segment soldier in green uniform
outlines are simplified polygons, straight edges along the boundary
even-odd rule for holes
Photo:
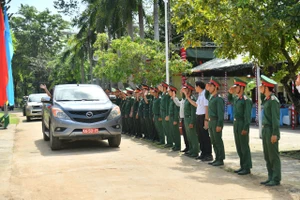
[[[153,106],[154,94],[153,96],[154,89],[153,87],[149,87],[149,116],[150,130],[151,134],[150,139],[154,142],[158,142],[159,144],[159,139],[158,134],[155,127],[154,121]]]
[[[122,99],[120,105],[121,112],[122,122],[122,134],[125,134],[126,129],[127,127],[126,128],[125,115],[125,110],[126,98],[127,94],[126,90],[123,90],[121,93],[121,97]]]
[[[268,173],[268,179],[260,184],[268,186],[275,186],[280,184],[281,178],[281,163],[280,159],[278,145],[279,147],[280,132],[279,128],[280,124],[280,103],[277,97],[274,95],[273,90],[277,83],[273,80],[261,74],[262,83],[259,88],[261,93],[262,102],[264,107],[264,115],[262,121],[263,128],[262,129],[262,134],[263,146],[264,158],[266,162],[266,165]]]
[[[172,148],[173,151],[179,151],[181,148],[181,139],[179,128],[179,107],[174,103],[173,98],[174,97],[176,96],[177,88],[171,85],[169,85],[169,95],[171,96],[169,106],[169,112],[168,116],[170,129],[170,136],[171,136],[174,143],[174,145]]]
[[[127,97],[125,105],[125,118],[126,128],[125,133],[126,131],[129,135],[131,134],[133,130],[132,129],[133,125],[132,127],[133,119],[132,112],[132,108],[134,100],[133,95],[132,97],[133,91],[131,88],[126,88],[127,93]]]
[[[187,135],[187,137],[189,144],[189,151],[185,152],[185,154],[191,157],[197,157],[199,153],[200,149],[198,141],[198,138],[196,130],[196,107],[193,106],[190,102],[186,100],[184,103],[184,124]],[[190,83],[186,82],[186,83],[183,88],[185,89],[183,91],[186,97],[191,99],[194,101],[195,101],[194,97],[192,95],[192,91],[196,90],[195,89]]]
[[[208,106],[209,126],[209,133],[211,138],[211,142],[213,146],[214,151],[216,155],[214,161],[209,163],[211,165],[215,166],[219,166],[224,165],[225,154],[224,145],[222,138],[222,131],[224,123],[224,100],[217,94],[220,87],[220,83],[213,77],[211,77],[211,79],[206,86],[206,91],[205,96],[209,102]]]
[[[143,115],[144,117],[144,106],[145,102],[143,97],[143,93],[141,90],[140,95],[140,99],[138,107],[138,111],[136,115],[136,119],[138,120],[140,125],[139,132],[137,133],[137,137],[142,137],[140,138],[146,137],[142,135],[145,133],[145,128],[144,119]]]
[[[133,134],[135,137],[139,137],[140,127],[140,123],[138,119],[137,120],[136,116],[138,112],[138,110],[140,99],[140,95],[141,89],[138,87],[137,87],[134,92],[135,100],[134,98],[133,109]]]
[[[120,106],[122,98],[121,97],[121,90],[117,88],[115,94],[117,99],[116,100],[116,105]]]
[[[170,136],[169,123],[166,118],[168,111],[169,107],[170,97],[168,93],[167,92],[168,84],[162,81],[160,89],[162,93],[161,97],[160,110],[160,114],[162,118],[162,122],[164,134],[166,138],[167,142],[167,143],[164,147],[166,148],[173,147],[173,142]]]
[[[148,94],[149,92],[149,86],[142,84],[142,91],[144,103],[143,112],[144,124],[145,128],[144,130],[145,138],[147,139],[151,139],[151,133],[150,110],[150,98]]]
[[[154,97],[153,100],[152,108],[153,114],[153,119],[156,131],[158,135],[159,144],[165,144],[165,137],[163,131],[162,123],[162,119],[160,115],[160,108],[161,98],[159,96],[159,91],[157,87],[154,87],[152,93]]]
[[[250,150],[249,143],[249,128],[251,121],[251,117],[252,101],[244,94],[244,90],[247,84],[246,82],[238,78],[234,78],[234,85],[230,88],[229,92],[228,97],[229,102],[234,105],[234,120],[233,124],[236,149],[240,159],[240,169],[233,171],[239,175],[243,175],[250,174],[250,170],[252,167],[252,163]]]

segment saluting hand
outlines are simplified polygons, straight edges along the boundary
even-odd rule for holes
[[[206,90],[208,91],[209,89],[209,84],[206,84],[205,89]]]
[[[272,145],[273,144],[277,142],[278,138],[277,139],[277,135],[272,135],[271,140]]]
[[[165,119],[165,121],[169,121],[169,116],[166,116]]]
[[[235,93],[234,92],[234,87],[230,87],[229,91],[227,91],[231,94]]]
[[[216,132],[221,132],[222,131],[222,127],[217,126],[216,128]]]
[[[242,130],[241,135],[247,135],[247,131],[246,130]]]
[[[297,78],[295,84],[296,82],[296,86],[299,86],[300,84],[300,74],[298,74]]]

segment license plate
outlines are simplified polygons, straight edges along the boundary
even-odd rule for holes
[[[86,129],[82,129],[82,133],[85,134],[94,134],[99,133],[99,129],[97,128],[88,128]]]

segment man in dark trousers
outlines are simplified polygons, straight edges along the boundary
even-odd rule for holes
[[[198,138],[196,130],[196,108],[187,100],[186,99],[184,106],[184,120],[185,130],[186,130],[189,143],[189,151],[185,154],[191,157],[197,157],[200,151],[199,146]],[[186,83],[184,86],[184,93],[187,99],[190,98],[194,101],[195,101],[193,96],[192,98],[192,91],[196,90],[195,89],[190,83],[186,82]]]
[[[162,118],[162,122],[164,134],[166,138],[167,144],[163,147],[168,148],[173,146],[173,142],[170,136],[169,122],[168,122],[166,118],[168,111],[169,107],[170,97],[167,91],[168,85],[167,83],[163,82],[162,81],[160,88],[158,89],[160,89],[162,93],[161,97],[160,110],[160,114]]]
[[[234,78],[234,84],[229,90],[228,99],[230,103],[234,105],[234,120],[233,124],[234,134],[236,149],[240,159],[240,169],[233,171],[239,175],[243,175],[250,174],[250,170],[252,167],[252,163],[250,150],[249,143],[249,128],[251,121],[251,117],[252,103],[251,99],[248,98],[244,92],[244,90],[247,84],[246,82],[238,78]]]
[[[209,163],[211,165],[215,166],[219,166],[224,165],[225,154],[224,145],[222,138],[222,131],[224,123],[224,100],[218,94],[218,90],[220,87],[220,83],[213,77],[211,77],[211,79],[206,86],[206,91],[205,96],[208,100],[209,102],[208,106],[209,124],[209,132],[214,151],[216,155],[215,159],[214,161]]]
[[[261,74],[261,79],[262,83],[259,88],[261,93],[261,97],[264,108],[264,115],[262,121],[262,134],[263,146],[264,158],[266,162],[266,165],[268,173],[268,179],[260,183],[268,186],[275,186],[280,184],[281,178],[281,164],[278,145],[279,147],[280,132],[279,128],[280,124],[280,103],[277,97],[274,95],[273,90],[277,83],[273,80]]]
[[[200,146],[201,154],[195,159],[199,159],[203,161],[211,161],[213,160],[212,153],[212,147],[210,137],[208,131],[208,101],[205,97],[205,85],[204,83],[200,81],[196,81],[195,85],[195,89],[198,94],[198,98],[196,102],[194,101],[189,97],[187,97],[187,99],[195,108],[196,106],[196,129]]]

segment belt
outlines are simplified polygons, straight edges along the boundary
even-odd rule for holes
[[[218,118],[216,117],[212,117],[208,119],[209,121],[218,120]]]
[[[244,119],[242,118],[234,118],[234,121],[244,121]]]

